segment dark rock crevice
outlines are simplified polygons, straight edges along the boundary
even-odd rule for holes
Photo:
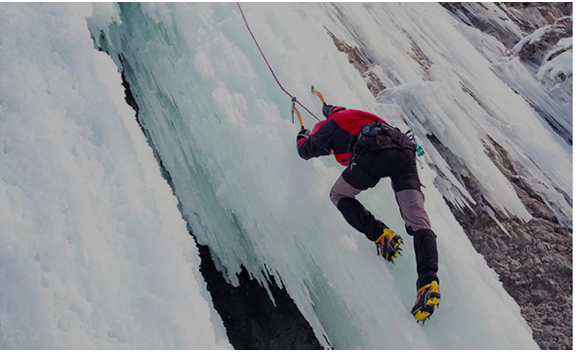
[[[255,279],[251,279],[248,273],[245,269],[238,275],[240,286],[235,287],[227,283],[215,266],[208,247],[198,244],[200,255],[202,259],[200,270],[207,283],[207,287],[212,297],[214,305],[225,324],[230,342],[237,349],[245,350],[260,349],[272,350],[287,349],[322,349],[309,324],[303,317],[285,289],[280,289],[273,280],[268,282],[271,293],[277,303],[275,307],[270,299],[268,293]]]

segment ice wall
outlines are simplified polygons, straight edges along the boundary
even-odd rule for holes
[[[294,137],[299,128],[290,121],[290,101],[277,86],[250,37],[235,4],[121,4],[118,18],[108,27],[91,21],[91,30],[99,45],[106,48],[125,73],[140,107],[140,118],[171,177],[185,217],[199,241],[210,246],[233,284],[241,265],[263,283],[268,273],[280,279],[324,345],[342,349],[446,348],[537,348],[516,304],[504,291],[498,279],[472,247],[433,183],[436,174],[426,163],[420,172],[433,228],[438,233],[442,303],[431,325],[417,326],[409,312],[415,298],[415,266],[410,236],[406,235],[387,180],[360,198],[368,207],[405,238],[405,256],[395,266],[386,264],[376,256],[373,245],[351,229],[328,200],[329,189],[343,168],[328,158],[304,162],[297,157]],[[521,135],[535,132],[518,124],[521,116],[543,126],[524,100],[517,98],[493,72],[488,62],[466,39],[451,18],[438,4],[244,4],[248,20],[280,81],[300,101],[320,114],[319,105],[308,89],[314,83],[331,103],[375,112],[405,129],[409,123],[423,140],[428,132],[436,135],[477,173],[493,206],[525,219],[530,217],[505,179],[483,153],[485,120],[493,125],[487,128],[499,143],[513,138],[518,152],[526,144],[530,158],[543,156],[537,147],[523,142]],[[376,101],[357,72],[335,47],[325,28],[352,44],[362,42],[379,60],[380,77],[391,87]],[[559,169],[555,182],[568,183],[561,172],[570,161],[568,150],[544,126],[545,136],[541,141],[554,142],[546,147],[560,156],[560,163],[539,158],[534,163]],[[434,54],[429,78],[409,53],[415,44]],[[432,145],[424,145],[431,150],[425,161],[448,168],[444,161],[436,158]],[[306,114],[306,126],[312,126],[316,121]]]
[[[521,174],[537,181],[535,188],[565,224],[571,224],[571,204],[567,203],[562,192],[572,194],[572,148],[535,112],[530,103],[534,104],[559,121],[571,121],[571,105],[560,104],[553,93],[548,92],[520,61],[506,55],[504,46],[493,38],[454,20],[444,9],[433,4],[365,5],[366,11],[358,11],[359,6],[345,4],[337,6],[325,5],[332,18],[337,18],[340,12],[345,13],[347,21],[326,27],[350,45],[364,49],[375,62],[372,72],[388,87],[376,99],[382,104],[381,113],[416,130],[420,135],[433,134],[478,178],[484,196],[493,207],[524,220],[532,218],[517,197],[513,188],[484,153],[485,148],[493,148],[488,136],[506,149],[521,170]],[[433,163],[446,175],[451,174],[444,160],[434,153],[430,153]],[[425,148],[431,152],[435,148],[422,137]],[[454,204],[465,203],[465,199],[451,199]],[[402,107],[400,112],[391,109],[390,105]]]
[[[198,268],[200,262],[195,245],[177,208],[177,201],[165,180],[161,178],[158,165],[134,118],[134,113],[125,102],[119,72],[109,56],[94,49],[85,18],[92,15],[92,4],[44,4],[2,3],[0,7],[0,215],[0,349],[230,349],[221,320],[214,310]],[[113,6],[100,4],[100,20],[102,24],[112,20]]]

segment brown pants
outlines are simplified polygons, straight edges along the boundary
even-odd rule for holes
[[[422,193],[420,190],[412,189],[407,189],[396,192],[396,199],[402,217],[405,222],[406,228],[410,234],[422,229],[430,229],[430,222],[427,214],[424,208],[424,198]],[[338,207],[339,201],[344,198],[354,198],[363,190],[355,188],[346,182],[342,176],[340,176],[332,188],[330,194],[330,198],[333,204]]]
[[[330,199],[351,226],[365,235],[370,240],[375,241],[382,233],[384,228],[388,228],[384,223],[374,217],[356,198],[360,192],[376,185],[381,178],[390,176],[395,192],[396,200],[406,227],[407,233],[414,236],[414,246],[416,257],[418,277],[417,289],[433,280],[438,281],[437,273],[438,269],[438,257],[436,235],[431,229],[429,218],[424,208],[424,197],[420,189],[420,183],[414,159],[410,155],[397,150],[386,150],[381,152],[376,152],[374,157],[366,159],[369,163],[359,158],[345,170],[335,183],[330,192]]]

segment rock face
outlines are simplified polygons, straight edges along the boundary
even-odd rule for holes
[[[517,219],[508,217],[492,209],[484,199],[477,182],[453,153],[444,146],[433,134],[429,139],[453,170],[464,171],[456,178],[463,180],[468,191],[477,203],[470,209],[459,209],[447,201],[455,217],[463,227],[475,249],[484,256],[488,264],[499,275],[504,287],[520,306],[522,315],[532,329],[535,341],[544,349],[572,349],[572,229],[563,227],[554,213],[531,187],[531,181],[517,174],[514,162],[500,145],[492,141],[495,150],[487,147],[486,153],[514,187],[519,197],[533,217],[527,224]],[[547,53],[561,38],[572,37],[572,19],[559,19],[572,14],[572,3],[525,3],[499,4],[499,9],[526,33],[520,33],[498,22],[490,21],[488,16],[475,16],[483,9],[488,10],[482,3],[441,3],[456,17],[466,23],[494,36],[511,49],[526,35],[550,24],[549,30],[536,41],[525,44],[518,54],[524,62],[534,65],[541,65]],[[353,48],[329,33],[339,50],[347,53],[350,62],[359,70],[372,93],[376,96],[385,86],[369,76],[365,73],[370,70],[372,63],[361,48]],[[414,60],[425,66],[425,55],[415,50]]]
[[[545,60],[551,60],[566,50],[556,51],[553,56],[546,57],[552,48],[556,46],[560,39],[565,38],[572,38],[572,21],[568,18],[562,18],[557,21],[544,32],[537,40],[531,41],[523,45],[518,51],[518,55],[522,61],[535,64],[537,66],[541,66]]]
[[[572,14],[572,3],[498,3],[498,6],[504,16],[518,26],[523,33],[515,31],[513,27],[506,26],[506,21],[502,22],[498,21],[491,21],[489,16],[482,16],[491,11],[481,3],[449,3],[439,3],[463,22],[495,37],[509,49],[518,43],[526,33],[532,33],[540,28],[553,23],[558,19]]]
[[[372,73],[368,71],[370,66],[373,64],[366,53],[356,47],[351,47],[347,44],[336,37],[329,30],[328,32],[337,48],[348,55],[348,60],[361,74],[372,94],[376,97],[380,91],[386,89],[385,85]]]
[[[489,8],[483,3],[440,3],[447,9],[459,20],[468,25],[476,28],[496,38],[507,47],[507,57],[517,57],[533,72],[542,86],[559,105],[566,106],[566,112],[572,111],[573,74],[572,61],[572,3],[495,3]],[[532,105],[533,109],[565,140],[572,146],[572,116],[563,116],[551,117],[547,112],[536,105]]]
[[[499,275],[504,287],[520,306],[522,314],[532,329],[535,341],[544,349],[572,349],[572,229],[562,227],[554,213],[532,189],[528,180],[518,176],[514,168],[514,163],[502,147],[492,141],[496,148],[496,153],[487,153],[495,164],[511,182],[521,200],[533,217],[527,224],[515,218],[508,218],[493,209],[486,203],[472,178],[464,178],[468,190],[476,202],[472,209],[460,210],[450,205],[453,213],[466,232],[476,250],[485,257],[488,264]],[[442,146],[432,135],[430,139],[447,160],[454,158],[449,150]],[[507,235],[490,216],[491,211],[508,233]]]

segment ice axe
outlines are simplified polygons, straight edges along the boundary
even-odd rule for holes
[[[297,100],[296,101],[296,97],[293,97],[292,102],[292,123],[294,123],[294,112],[296,112],[301,128],[301,130],[305,130],[302,117],[301,114],[298,109],[297,109],[295,104]]]
[[[315,90],[313,85],[312,84],[311,89],[312,94],[316,95],[320,99],[323,104],[326,104],[325,100],[323,96],[320,92]]]
[[[292,99],[292,121],[294,124],[294,112],[296,112],[301,128],[301,130],[305,130],[301,114],[297,108],[296,109],[296,104],[297,100],[294,96]],[[315,90],[313,84],[311,87],[311,92],[319,98],[323,104],[325,104],[325,100],[323,96],[320,92]]]

